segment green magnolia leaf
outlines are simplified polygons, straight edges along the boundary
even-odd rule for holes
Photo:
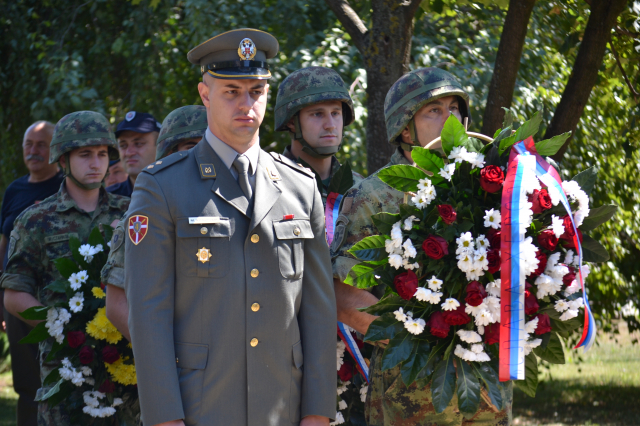
[[[378,231],[382,234],[389,235],[391,231],[393,225],[400,220],[400,214],[393,214],[385,212],[381,212],[373,215],[371,217]]]
[[[46,386],[47,385],[57,382],[61,379],[61,376],[58,367],[50,372],[44,380],[43,384]]]
[[[415,167],[408,165],[395,165],[383,169],[378,172],[378,177],[384,182],[396,190],[404,192],[417,192],[417,187],[419,180],[428,178],[425,172]]]
[[[385,268],[386,263],[378,264],[363,262],[353,266],[344,282],[349,285],[355,285],[359,288],[367,288],[379,285],[374,275],[379,275]]]
[[[60,378],[54,386],[47,392],[39,398],[37,397],[36,396],[35,401],[45,401],[60,391],[60,387],[64,381],[64,379]]]
[[[552,330],[561,333],[569,333],[580,328],[583,324],[583,316],[581,315],[571,319],[567,321],[563,321],[559,319],[551,319]]]
[[[383,235],[372,236],[366,237],[357,243],[347,251],[352,254],[357,258],[364,261],[372,261],[381,260],[387,258],[388,254],[385,249],[385,242],[387,237]]]
[[[388,312],[379,317],[370,324],[364,339],[366,341],[376,341],[388,339],[392,339],[397,334],[404,328],[403,323],[397,320],[392,312]]]
[[[514,144],[536,134],[542,121],[542,116],[540,111],[537,111],[534,115],[530,120],[526,121],[517,129],[515,134],[508,137],[504,139],[500,142],[499,149],[499,153],[501,154]]]
[[[484,382],[486,389],[493,405],[501,411],[504,407],[504,402],[500,388],[499,376],[488,363],[474,363],[472,365],[476,372],[478,377]]]
[[[493,144],[494,147],[498,147],[500,142],[504,139],[510,136],[512,132],[512,128],[513,127],[509,126],[503,129],[498,129],[494,135],[494,139]]]
[[[105,235],[104,240],[108,242],[110,242],[112,238],[113,234],[114,228],[109,225],[103,225],[103,231]],[[105,250],[109,250],[109,246],[105,247]]]
[[[449,155],[454,146],[461,146],[468,138],[463,124],[454,116],[451,114],[445,123],[441,133],[442,147],[446,155]]]
[[[436,413],[442,413],[448,406],[453,396],[455,387],[456,374],[453,361],[453,357],[448,357],[447,359],[443,359],[440,363],[438,363],[434,372],[431,385],[432,393],[432,400]]]
[[[486,152],[485,157],[485,161],[486,165],[492,165],[500,167],[499,166],[501,165],[498,150],[493,143],[487,146],[489,147]]]
[[[535,144],[536,149],[539,155],[546,156],[550,156],[556,154],[561,147],[563,146],[567,139],[571,136],[571,132],[567,132],[542,141]]]
[[[583,261],[588,262],[598,263],[603,262],[609,260],[609,254],[604,246],[599,242],[591,237],[587,235],[583,235],[583,240],[581,245],[583,250]]]
[[[554,332],[549,332],[550,336],[549,341],[544,349],[540,347],[533,349],[534,353],[541,359],[545,361],[549,362],[553,364],[565,364],[565,358],[563,349],[561,341],[558,335]]]
[[[536,391],[538,384],[538,372],[537,359],[533,352],[525,357],[525,380],[514,380],[515,385],[519,388],[526,394],[531,397],[535,397]]]
[[[102,235],[100,231],[99,227],[95,226],[92,230],[89,236],[88,240],[88,244],[92,245],[93,246],[102,245],[104,249],[105,244],[106,244]]]
[[[44,362],[50,362],[56,359],[56,355],[59,351],[63,349],[68,348],[67,344],[63,342],[64,343],[59,343],[55,341],[52,346],[52,348]]]
[[[404,328],[391,339],[382,356],[382,372],[393,368],[405,360],[410,356],[413,345],[412,335]]]
[[[578,183],[580,187],[587,195],[591,194],[596,182],[597,176],[597,169],[593,166],[579,173],[572,178],[572,180]]]
[[[71,237],[69,240],[69,246],[73,259],[80,265],[82,269],[86,269],[87,264],[84,260],[84,257],[79,254],[79,249],[82,244],[79,239],[75,237]],[[63,276],[63,277],[68,278],[68,276],[66,276],[59,270]],[[76,272],[78,271],[73,271]]]
[[[592,231],[600,225],[606,222],[612,218],[618,210],[618,206],[614,205],[604,205],[590,210],[589,216],[585,218],[582,225],[580,226],[580,230],[584,232]]]
[[[64,381],[59,387],[59,391],[49,396],[46,400],[50,406],[55,406],[67,399],[72,392],[76,389],[75,385],[68,381]],[[45,398],[49,393],[49,392],[43,396],[41,400],[45,400]]]
[[[50,337],[50,336],[45,326],[45,322],[41,322],[36,325],[30,332],[30,333],[19,341],[19,343],[37,343],[45,340]]]
[[[57,269],[64,278],[67,279],[74,273],[80,272],[80,269],[76,263],[72,260],[67,258],[58,258],[53,261]]]
[[[466,148],[468,152],[480,152],[484,149],[484,144],[478,139],[476,138],[470,137],[460,145]]]
[[[331,179],[328,189],[328,193],[335,192],[339,194],[345,194],[353,185],[353,176],[351,167],[349,162],[345,161],[338,169]]]
[[[67,281],[57,280],[49,284],[44,288],[53,292],[62,293],[66,293],[68,286],[69,288],[69,282]]]
[[[480,401],[480,384],[478,379],[474,374],[473,370],[467,362],[461,359],[456,357],[456,361],[458,368],[457,386],[458,406],[461,412],[466,415],[472,415],[476,413],[479,407]]]
[[[415,343],[410,356],[403,364],[401,368],[402,379],[405,385],[408,387],[416,380],[416,378],[426,365],[429,359],[431,344],[425,341],[420,341]]]
[[[444,160],[440,157],[430,150],[420,147],[414,147],[411,152],[412,159],[414,160],[417,165],[423,169],[430,171],[437,175],[444,166]]]
[[[498,151],[500,155],[501,155],[514,144],[517,142],[515,133],[512,135],[507,137],[501,140],[499,146]]]
[[[444,349],[449,345],[447,341],[440,340],[432,349],[429,354],[425,368],[419,373],[416,379],[417,386],[420,388],[427,386],[430,382],[430,377],[434,370],[434,366],[438,360],[443,354]]]
[[[22,318],[29,320],[46,320],[49,307],[39,306],[35,306],[30,308],[29,308],[24,311],[19,313]]]

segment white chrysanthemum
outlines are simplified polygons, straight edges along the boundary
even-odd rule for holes
[[[472,254],[463,254],[465,255],[460,255],[457,265],[460,270],[464,272],[468,272],[472,270],[474,268],[474,264]]]
[[[335,421],[330,423],[330,426],[339,425],[344,423],[345,421],[344,417],[342,413],[338,411],[336,414]]]
[[[574,219],[576,223],[576,227],[579,227],[584,219],[584,218],[588,216],[590,212],[589,205],[589,198],[587,194],[582,190],[577,182],[573,181],[563,181],[562,184],[563,189],[571,201],[577,201],[578,205],[578,208],[574,215]]]
[[[563,235],[565,231],[563,219],[562,219],[555,215],[552,215],[552,221],[551,228],[554,234],[557,238],[559,238]]]
[[[566,254],[565,256],[564,263],[567,265],[571,265],[574,261],[574,254],[573,250],[568,249]]]
[[[475,168],[483,168],[485,165],[485,158],[484,154],[478,153],[471,153],[476,155],[469,155],[468,161],[472,164],[472,169]]]
[[[368,385],[364,384],[359,390],[361,402],[365,403],[368,390]]]
[[[545,269],[547,273],[554,278],[561,280],[562,280],[563,277],[569,273],[569,268],[562,264],[557,264],[553,268]]]
[[[391,254],[389,257],[389,264],[396,269],[398,269],[403,266],[403,258],[401,255],[395,254]]]
[[[340,400],[338,403],[338,408],[339,410],[343,410],[347,408],[348,405],[347,404],[344,400]]]
[[[413,215],[412,215],[405,219],[404,222],[404,229],[405,231],[409,231],[411,230],[413,226],[413,222],[419,222],[420,220]]]
[[[72,363],[70,361],[68,357],[65,357],[61,362],[62,366],[65,367],[70,368],[72,367]]]
[[[385,251],[390,254],[400,254],[395,252],[402,247],[402,241],[400,238],[399,240],[395,239],[386,239],[385,242]]]
[[[554,287],[552,278],[544,274],[540,274],[536,279],[534,283],[538,288],[536,295],[538,299],[541,299],[548,295],[552,294]]]
[[[534,348],[538,347],[542,343],[542,339],[533,339],[535,340],[527,341],[525,343],[524,350],[525,356],[529,354]]]
[[[563,321],[567,321],[578,316],[579,312],[578,310],[570,309],[569,309],[563,313],[560,317],[560,320]]]
[[[412,243],[411,239],[407,239],[403,244],[402,246],[404,249],[403,257],[406,258],[413,258],[417,255],[417,251]]]
[[[82,284],[86,283],[89,277],[89,276],[86,270],[82,270],[76,274],[78,279],[79,279]]]
[[[487,252],[483,250],[479,250],[474,253],[473,263],[474,267],[474,269],[479,271],[484,270],[484,271],[488,270],[488,261],[486,253]]]
[[[464,330],[462,329],[457,331],[457,333],[460,338],[463,342],[470,343],[479,343],[483,340],[482,339],[480,335],[474,331],[470,330]]]
[[[480,305],[476,306],[473,306],[467,303],[465,305],[465,312],[470,315],[474,316],[474,317],[478,315],[481,311],[486,310],[488,311],[489,309],[488,305],[483,301]]]
[[[87,377],[92,375],[92,369],[87,366],[82,366],[80,369],[80,370],[83,375],[83,376],[87,376]]]
[[[411,198],[412,203],[417,207],[417,208],[422,209],[426,208],[435,198],[435,196],[430,196],[421,191],[419,191],[416,195]]]
[[[476,354],[482,353],[483,351],[483,345],[481,344],[472,344],[470,350]]]
[[[584,301],[582,297],[580,297],[576,299],[569,302],[570,309],[574,310],[578,310],[580,308],[584,306]]]
[[[92,253],[93,251],[91,245],[87,244],[84,244],[80,246],[79,250],[79,254],[84,257],[85,261],[89,262],[91,261],[87,258],[92,257]]]
[[[66,367],[60,367],[59,369],[59,373],[62,379],[69,381],[71,380],[73,376],[73,372],[70,368],[65,366]]]
[[[479,326],[486,326],[494,322],[493,317],[489,311],[490,310],[484,309],[478,313],[475,317],[475,324]]]
[[[399,240],[401,246],[403,238],[401,227],[402,223],[400,220],[392,225],[391,234],[390,232],[391,239],[395,240]]]
[[[493,316],[494,322],[500,319],[501,312],[500,309],[500,298],[492,295],[490,295],[485,298],[483,302],[488,306],[488,309],[492,316]]]
[[[472,361],[477,361],[477,354],[469,350],[465,349],[462,358],[463,360],[471,362]]]
[[[480,234],[475,240],[476,250],[480,250],[484,249],[486,252],[490,246],[489,240],[484,235]]]
[[[339,381],[343,384],[337,388],[337,395],[341,395],[342,393],[346,392],[347,388],[347,387],[351,382],[349,381],[343,382]]]
[[[466,232],[457,237],[456,242],[458,247],[456,251],[456,254],[468,253],[474,251],[474,240],[471,232]]]
[[[563,299],[561,299],[555,302],[554,309],[558,312],[563,312],[570,308],[570,307],[569,303],[565,300]]]
[[[582,276],[583,281],[587,281],[586,280],[589,275],[591,271],[591,268],[589,264],[585,264],[580,267],[580,268],[582,275]]]
[[[450,182],[455,171],[455,163],[451,163],[449,164],[444,165],[444,167],[440,169],[439,174],[444,178]]]
[[[58,312],[56,308],[50,308],[47,312],[47,322],[51,322],[55,321],[58,317]]]
[[[77,386],[81,386],[85,381],[85,380],[81,372],[79,371],[73,371],[73,372],[71,380],[72,384],[76,385]]]
[[[454,355],[458,356],[459,358],[463,358],[465,350],[459,343],[454,350]]]
[[[536,256],[538,249],[534,244],[531,237],[527,237],[521,242],[520,251],[520,265],[524,272],[526,277],[531,274],[537,270],[539,264],[539,260]]]
[[[484,226],[490,228],[496,229],[500,229],[501,225],[501,215],[499,210],[492,209],[485,211],[484,222]]]
[[[466,157],[468,153],[465,147],[454,147],[448,156],[449,159],[453,160],[457,163],[460,163],[465,160]]]
[[[442,292],[438,292],[432,291],[430,295],[428,297],[427,301],[432,304],[439,304],[443,295],[443,293]]]
[[[103,246],[100,244],[98,244],[98,245],[92,248],[93,254],[95,254],[99,253],[103,251]]]
[[[526,322],[525,327],[525,333],[530,334],[534,333],[534,332],[538,325],[539,319],[538,317],[535,317],[533,320]]]
[[[418,191],[428,190],[433,187],[433,185],[430,179],[426,178],[422,179],[420,179],[418,184],[417,185]]]
[[[423,319],[417,318],[419,319],[410,319],[404,322],[404,326],[411,334],[418,335],[422,333],[424,331],[426,323]]]
[[[501,295],[501,288],[500,290],[501,283],[501,279],[497,279],[487,284],[486,289],[487,293],[492,296],[498,297],[498,299]]]
[[[399,308],[399,309],[393,312],[397,321],[404,322],[408,319],[408,316],[404,312],[402,307]]]
[[[413,263],[410,262],[407,258],[403,258],[403,263],[402,267],[408,270],[414,270],[419,268],[419,264],[417,262]]]
[[[429,298],[432,292],[432,291],[423,287],[418,287],[414,295],[414,297],[420,301],[426,302]]]
[[[484,273],[483,269],[479,268],[477,268],[477,264],[475,262],[473,266],[473,267],[467,271],[465,271],[466,279],[469,281],[477,280],[484,275]]]
[[[457,309],[460,305],[460,303],[454,298],[447,298],[441,305],[442,309],[446,311],[452,311]]]
[[[58,320],[65,324],[68,323],[71,318],[71,314],[64,308],[60,308],[59,312],[58,313]]]
[[[434,275],[427,281],[427,283],[429,288],[433,291],[438,291],[440,290],[443,283],[443,281],[439,279]]]
[[[485,329],[485,327],[483,326],[477,326],[478,332],[480,335],[484,335]]]
[[[72,273],[68,280],[70,284],[70,286],[73,290],[77,290],[81,287],[82,283],[77,273]]]
[[[567,297],[581,290],[581,286],[577,280],[578,279],[574,279],[569,286],[565,289],[564,293],[565,297]]]
[[[77,292],[69,301],[70,310],[75,313],[82,311],[83,307],[84,298],[82,293],[81,292]]]
[[[337,370],[339,370],[342,365],[343,365],[344,361],[343,357],[346,349],[346,345],[341,340],[337,342]]]
[[[491,361],[491,359],[487,353],[485,352],[483,352],[476,355],[476,361],[479,362],[487,362]]]
[[[555,187],[551,186],[546,188],[550,197],[553,205],[556,206],[558,205],[561,199],[561,194]]]

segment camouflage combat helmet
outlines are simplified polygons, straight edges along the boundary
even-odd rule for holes
[[[68,114],[59,120],[54,129],[52,139],[50,146],[50,156],[49,163],[52,164],[59,161],[64,154],[66,161],[66,165],[63,169],[65,175],[70,177],[79,187],[86,189],[94,189],[99,187],[101,183],[87,184],[82,184],[73,176],[70,167],[69,156],[72,151],[80,147],[106,145],[108,149],[110,159],[116,159],[119,157],[115,135],[111,129],[110,124],[106,117],[99,113],[91,111],[79,111]]]
[[[424,105],[437,99],[449,96],[458,96],[460,103],[459,107],[462,118],[469,117],[469,96],[464,90],[462,86],[452,74],[439,68],[430,67],[415,70],[408,73],[399,78],[391,87],[385,98],[384,110],[387,133],[389,143],[400,146],[407,151],[411,150],[411,145],[402,142],[400,134],[408,126],[411,133],[411,138],[414,143],[418,142],[413,117]]]
[[[355,117],[352,100],[350,96],[348,88],[338,73],[334,70],[322,67],[309,67],[292,72],[280,85],[278,91],[275,110],[275,131],[290,131],[287,125],[292,118],[294,119],[295,131],[295,139],[302,144],[304,152],[316,158],[326,158],[332,156],[340,149],[340,145],[336,146],[315,148],[311,146],[303,138],[298,113],[307,106],[327,101],[341,101],[343,105],[343,117],[345,126],[351,124]]]
[[[206,107],[197,105],[190,105],[176,109],[167,115],[162,124],[162,128],[157,139],[156,150],[156,161],[172,153],[183,140],[196,138],[201,139],[204,135],[208,125],[207,122]]]

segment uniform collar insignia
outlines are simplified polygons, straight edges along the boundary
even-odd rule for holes
[[[203,178],[216,178],[216,173],[214,165],[210,163],[202,163],[204,164],[200,164],[200,170],[202,179]]]
[[[279,172],[275,168],[267,166],[266,168],[265,166],[268,175],[271,180],[274,181],[278,181],[282,180],[280,174],[279,176]]]

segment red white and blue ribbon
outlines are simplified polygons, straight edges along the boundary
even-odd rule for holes
[[[326,239],[329,246],[330,246],[334,238],[335,226],[339,213],[340,204],[343,197],[343,195],[333,192],[327,196],[327,200],[325,210]]]
[[[573,241],[579,258],[578,278],[582,287],[585,312],[585,318],[583,334],[576,347],[584,346],[587,351],[595,341],[596,327],[589,304],[582,274],[582,249],[568,199],[562,187],[562,180],[558,172],[538,154],[532,137],[514,145],[510,155],[506,178],[503,187],[501,215],[502,219],[501,246],[501,314],[499,368],[499,377],[501,381],[514,380],[521,380],[525,379],[524,362],[524,302],[525,276],[519,265],[521,253],[520,246],[524,238],[519,229],[520,212],[523,188],[522,179],[535,158],[533,167],[536,177],[550,189],[555,189],[560,195],[560,199],[571,220],[574,231]]]
[[[369,369],[350,331],[344,323],[338,322],[337,328],[338,334],[346,346],[347,351],[348,351],[356,362],[356,367],[360,372],[369,384]]]

